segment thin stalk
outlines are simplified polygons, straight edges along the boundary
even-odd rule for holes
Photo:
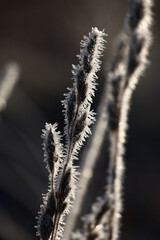
[[[93,132],[91,140],[86,149],[82,155],[81,166],[82,172],[79,185],[84,187],[79,191],[74,211],[68,216],[67,221],[67,226],[65,234],[66,239],[68,240],[70,239],[70,235],[76,227],[77,220],[80,218],[81,210],[83,203],[84,197],[87,192],[90,181],[93,175],[94,170],[96,163],[99,158],[102,145],[107,135],[108,128],[110,124],[109,120],[108,107],[108,103],[110,100],[111,95],[110,92],[111,90],[108,82],[106,82],[104,87],[104,91],[98,107],[97,120],[95,125],[93,129]],[[108,73],[108,79],[110,84],[115,77],[115,76],[119,79],[123,78],[124,70],[124,64],[123,57],[127,50],[126,41],[126,37],[122,33],[118,40],[116,48],[116,53],[110,65]]]

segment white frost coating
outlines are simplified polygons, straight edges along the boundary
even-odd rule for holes
[[[87,137],[91,134],[90,125],[94,123],[95,119],[95,114],[91,109],[92,98],[96,89],[96,80],[97,78],[96,73],[100,68],[100,57],[104,48],[103,44],[104,42],[103,37],[105,36],[104,32],[99,31],[97,28],[93,28],[88,37],[84,37],[84,39],[81,43],[81,49],[80,54],[78,57],[80,61],[78,65],[73,67],[73,78],[74,80],[73,87],[68,89],[68,93],[65,96],[65,100],[63,101],[64,109],[65,125],[64,134],[66,138],[66,143],[63,147],[60,142],[60,134],[57,130],[57,124],[52,125],[47,123],[42,135],[43,140],[44,158],[46,162],[49,173],[49,186],[48,193],[44,198],[38,220],[38,235],[40,236],[44,235],[46,237],[50,233],[50,240],[54,239],[58,240],[62,238],[65,224],[64,222],[66,215],[68,215],[72,208],[78,187],[77,181],[78,182],[80,173],[77,169],[78,167],[73,166],[73,162],[78,159],[78,154]],[[54,211],[48,211],[49,209],[50,201],[54,201],[55,198]],[[54,193],[51,199],[49,197],[49,193]],[[49,230],[46,229],[46,224],[49,224]]]
[[[13,63],[9,63],[11,64],[8,64],[4,73],[4,75],[0,81],[0,111],[4,110],[6,108],[7,104],[7,102],[12,93],[13,90],[19,78],[20,73],[20,69],[18,65],[19,64]]]
[[[69,234],[74,231],[72,230],[75,228],[76,220],[80,213],[83,201],[83,198],[86,194],[89,183],[90,180],[93,174],[94,168],[97,160],[100,154],[101,147],[105,137],[106,137],[106,133],[108,128],[108,120],[107,105],[111,98],[112,100],[112,95],[110,95],[111,90],[110,87],[110,83],[115,76],[121,76],[122,79],[125,75],[126,71],[126,69],[124,61],[119,61],[115,71],[113,72],[109,72],[108,75],[106,84],[102,98],[100,101],[100,104],[98,110],[98,118],[95,126],[93,131],[93,135],[90,144],[82,156],[82,173],[80,181],[80,186],[82,187],[78,193],[77,201],[76,201],[74,210],[69,216],[67,220],[65,236],[67,240],[71,238]],[[101,207],[101,206],[98,201],[95,205],[97,210]],[[102,230],[100,236],[102,232],[106,235],[105,228],[103,232]],[[102,203],[105,199],[101,199]],[[92,215],[94,214],[93,212]]]
[[[86,48],[88,44],[89,41],[95,36],[96,36],[96,41],[95,46],[93,50],[92,59],[89,65],[93,68],[92,69],[87,76],[86,80],[87,86],[87,88],[86,97],[84,101],[79,107],[78,111],[78,115],[79,119],[82,114],[82,113],[86,112],[86,116],[85,127],[82,132],[80,138],[76,143],[73,150],[71,160],[72,162],[68,164],[70,165],[68,166],[72,165],[72,164],[73,160],[77,158],[78,153],[86,138],[91,133],[90,129],[90,125],[96,120],[94,120],[94,116],[95,114],[89,109],[91,108],[92,96],[94,96],[94,92],[96,88],[96,84],[95,81],[97,78],[96,73],[100,68],[100,63],[101,63],[99,59],[102,54],[102,52],[104,48],[103,44],[104,42],[103,37],[105,36],[104,32],[99,31],[97,28],[93,28],[91,34],[90,32],[89,37],[84,37],[84,39],[81,43],[82,51],[81,49],[80,54],[78,57],[80,61],[80,65],[76,66],[73,66],[73,73],[75,81],[73,88],[76,88],[76,76],[80,68],[83,68],[83,59],[86,54]],[[69,98],[70,93],[68,93],[66,97],[67,97],[65,102],[63,102],[63,104],[67,104],[68,96]],[[68,146],[72,144],[68,142]],[[69,225],[67,221],[67,226],[71,225],[70,224]],[[67,116],[64,118],[67,119]],[[65,114],[66,115],[66,111]]]
[[[75,226],[77,216],[78,216],[81,210],[83,199],[86,193],[88,188],[89,182],[93,174],[94,167],[96,163],[97,158],[98,158],[103,140],[106,133],[106,131],[108,124],[107,116],[106,111],[106,102],[105,97],[106,99],[106,94],[104,94],[104,95],[98,110],[98,115],[99,117],[94,129],[93,134],[89,148],[82,155],[82,163],[81,172],[82,172],[79,184],[81,188],[78,192],[77,195],[77,199],[74,205],[74,212],[73,210],[69,216],[68,216],[66,224],[65,235],[66,240],[70,239],[70,234],[72,233]]]
[[[58,191],[58,189],[60,181],[60,176],[61,178],[60,172],[61,174],[60,170],[63,166],[63,161],[64,157],[63,152],[63,146],[61,143],[61,136],[59,131],[57,131],[58,125],[57,123],[53,124],[54,125],[47,123],[45,125],[45,129],[42,130],[43,147],[44,153],[44,161],[46,162],[48,171],[50,172],[48,165],[47,158],[48,160],[48,147],[49,149],[48,143],[50,135],[50,131],[52,134],[53,144],[55,148],[54,153],[57,157],[57,161],[55,162],[54,162],[54,176],[53,187],[55,191]],[[53,173],[49,173],[52,175]],[[52,178],[52,176],[49,177]]]
[[[81,48],[79,57],[79,64],[76,66],[73,65],[73,70],[72,70],[74,82],[72,88],[68,88],[68,92],[65,96],[65,100],[62,102],[64,106],[65,127],[64,131],[66,138],[66,145],[64,151],[65,153],[61,178],[62,180],[67,169],[71,168],[71,172],[70,185],[71,189],[65,201],[67,202],[67,206],[60,218],[58,226],[58,232],[54,236],[56,240],[61,239],[62,237],[63,227],[62,227],[65,217],[70,211],[73,206],[74,201],[78,187],[77,182],[79,178],[79,173],[76,167],[73,167],[73,162],[78,159],[78,154],[81,148],[87,137],[91,134],[90,125],[94,123],[95,119],[95,113],[91,109],[92,98],[96,89],[96,81],[97,77],[96,73],[100,68],[101,61],[99,59],[102,54],[104,47],[104,42],[103,37],[105,36],[104,32],[99,31],[97,28],[92,28],[92,32],[89,33],[89,37],[84,37],[84,39],[81,43]],[[78,83],[84,85],[86,91],[83,92],[83,88],[80,90]],[[82,78],[79,77],[80,73],[82,73]]]
[[[88,75],[86,81],[88,85],[85,102],[80,106],[79,111],[80,113],[84,111],[87,104],[87,119],[89,120],[84,130],[81,141],[77,143],[74,152],[76,156],[82,144],[86,137],[91,133],[89,126],[93,123],[94,119],[94,113],[90,111],[91,104],[92,100],[92,96],[94,96],[94,92],[96,88],[96,84],[95,80],[97,79],[96,73],[100,68],[101,61],[99,59],[104,49],[104,41],[103,37],[107,35],[96,28],[93,28],[91,34],[90,32],[89,37],[84,37],[84,40],[80,43],[83,48],[78,56],[80,60],[80,65],[76,66],[73,66],[73,74],[75,77],[80,67],[83,62],[82,60],[85,54],[86,50],[87,44],[90,40],[92,38],[96,35],[97,36],[91,63],[92,69]],[[84,157],[85,161],[82,160],[82,174],[81,179],[79,184],[82,189],[80,189],[75,204],[74,211],[68,216],[67,221],[65,234],[65,238],[69,240],[69,234],[73,232],[73,228],[76,221],[76,218],[80,210],[83,197],[86,192],[88,183],[90,176],[88,173],[88,170],[92,176],[95,160],[99,154],[99,152],[103,137],[104,136],[107,123],[106,110],[106,105],[102,104],[104,105],[100,107],[99,112],[101,115],[95,130],[97,132],[92,139],[91,147],[88,152],[85,152]],[[74,87],[77,86],[75,82]]]
[[[104,49],[104,44],[105,40],[102,38],[106,36],[107,35],[103,32],[105,31],[100,31],[96,28],[92,28],[92,32],[89,33],[89,37],[85,36],[84,35],[84,40],[81,41],[81,45],[82,49],[80,50],[80,54],[77,56],[79,60],[79,64],[77,66],[73,65],[72,64],[73,69],[72,72],[74,81],[73,88],[68,88],[69,92],[66,94],[64,94],[66,100],[62,101],[65,109],[64,112],[65,122],[67,126],[68,124],[67,113],[67,109],[68,101],[71,95],[72,90],[78,91],[77,90],[78,86],[77,85],[77,80],[78,76],[77,76],[80,70],[83,70],[84,66],[83,60],[87,53],[87,45],[90,41],[96,37],[96,40],[95,45],[93,51],[90,55],[92,55],[92,60],[88,63],[91,67],[91,71],[88,73],[86,78],[85,83],[87,83],[87,90],[85,99],[83,103],[79,106],[78,113],[79,116],[83,113],[87,105],[89,110],[92,102],[92,98],[95,94],[96,86],[97,85],[96,81],[97,77],[96,72],[100,70],[100,66],[101,62],[99,59],[102,55],[102,53]],[[66,134],[67,136],[67,129],[65,129]]]
[[[102,38],[107,35],[104,32],[100,31],[96,28],[92,28],[92,31],[89,35],[88,40],[96,35],[96,43],[94,49],[93,55],[92,56],[92,60],[90,64],[92,68],[91,72],[88,74],[86,82],[88,83],[88,87],[86,95],[86,104],[88,103],[92,103],[92,97],[96,94],[94,94],[96,87],[97,83],[96,82],[97,77],[96,72],[100,70],[100,66],[101,62],[99,59],[102,55],[102,53],[104,49],[104,44],[105,40]],[[82,52],[86,50],[85,49],[80,53],[83,58],[84,53]],[[87,39],[86,38],[86,42],[83,43],[82,46],[86,46]]]

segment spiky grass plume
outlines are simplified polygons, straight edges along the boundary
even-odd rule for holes
[[[129,0],[128,15],[125,24],[124,32],[121,36],[117,46],[116,54],[108,71],[106,87],[107,113],[108,113],[109,123],[108,127],[110,140],[110,157],[107,181],[107,190],[103,197],[99,199],[97,203],[93,205],[91,214],[86,217],[84,223],[84,229],[79,234],[74,234],[72,239],[81,239],[81,234],[86,239],[92,239],[100,240],[104,239],[109,240],[114,240],[118,239],[119,234],[122,205],[122,196],[124,169],[124,165],[123,156],[125,152],[125,148],[124,145],[126,140],[127,120],[132,93],[136,86],[148,63],[148,58],[151,41],[151,30],[150,30],[152,22],[151,12],[152,2],[151,0]]]
[[[38,219],[38,228],[37,233],[40,237],[41,240],[57,240],[62,238],[65,223],[64,222],[65,216],[69,213],[72,208],[78,186],[77,182],[79,174],[77,167],[73,166],[73,161],[77,159],[79,151],[85,140],[91,133],[90,126],[95,120],[94,113],[91,109],[92,98],[96,89],[96,81],[97,77],[96,73],[100,68],[100,57],[104,48],[104,41],[103,37],[105,36],[104,32],[100,31],[96,28],[92,28],[92,30],[87,38],[86,35],[81,43],[81,48],[79,56],[78,54],[79,63],[77,66],[73,66],[73,71],[72,69],[74,83],[72,88],[68,89],[68,93],[65,95],[65,99],[63,102],[64,108],[65,126],[64,133],[66,141],[65,147],[60,142],[60,133],[57,132],[57,125],[46,124],[46,128],[43,132],[42,136],[44,140],[43,145],[45,161],[49,172],[49,186],[48,193],[44,197]]]
[[[56,196],[58,191],[60,179],[59,181],[59,172],[61,171],[63,160],[63,150],[62,146],[60,142],[60,132],[57,132],[57,124],[52,125],[46,123],[45,128],[43,131],[42,136],[43,140],[44,160],[49,173],[49,182],[48,193],[45,195],[43,195],[43,204],[41,205],[40,214],[39,212],[38,222],[37,233],[40,237],[40,239],[44,240],[48,240],[54,228],[53,224],[56,212],[57,211],[56,206]]]
[[[118,94],[118,86],[119,82],[117,83],[115,82],[122,80],[125,74],[125,63],[126,57],[124,57],[127,51],[128,47],[125,34],[121,34],[118,39],[116,43],[115,51],[114,56],[108,68],[108,76],[103,95],[100,105],[99,110],[99,117],[96,123],[97,124],[94,132],[93,133],[93,140],[89,149],[87,153],[87,157],[83,167],[85,172],[88,158],[92,158],[93,163],[95,164],[98,157],[98,154],[101,148],[97,149],[97,145],[100,141],[101,145],[102,144],[107,134],[108,128],[109,127],[114,129],[117,124],[114,117],[111,118],[111,114],[109,114],[110,107],[113,103],[113,99],[116,98],[116,94]],[[91,239],[89,240],[102,239],[106,239],[108,228],[108,221],[109,211],[111,207],[111,195],[107,190],[103,196],[98,198],[96,202],[92,206],[92,212],[84,217],[83,218],[84,224],[83,229],[72,234],[72,240]],[[87,178],[89,181],[89,175],[88,174],[86,178],[80,180],[81,185]],[[112,86],[117,86],[117,91],[112,91]],[[97,155],[91,154],[95,149],[98,151]],[[84,188],[87,189],[85,185],[80,194],[84,194]],[[77,207],[80,212],[79,199],[78,199],[78,203]],[[90,160],[88,164],[88,169],[90,169]],[[72,215],[76,218],[78,214],[74,216],[74,212]],[[98,132],[102,132],[101,136]],[[98,143],[95,139],[99,139]],[[75,227],[73,225],[72,229]],[[83,171],[82,176],[83,178]]]
[[[67,238],[65,239],[70,239],[69,233],[73,231],[79,218],[80,218],[80,214],[84,197],[87,192],[90,181],[94,173],[94,169],[97,161],[100,155],[101,147],[106,138],[108,129],[108,125],[110,126],[109,116],[108,109],[108,103],[112,103],[112,97],[110,84],[106,81],[104,88],[103,94],[98,107],[98,111],[96,123],[93,130],[93,134],[89,145],[84,152],[82,156],[81,162],[82,162],[81,166],[82,172],[80,180],[80,186],[84,187],[78,192],[78,196],[77,200],[75,204],[76,206],[74,210],[67,219],[66,234]],[[116,81],[123,78],[125,71],[124,72],[125,67],[124,56],[127,50],[127,44],[126,37],[123,32],[116,43],[116,47],[114,57],[111,62],[109,66],[108,74],[109,82]],[[99,201],[98,202],[98,206],[100,206]]]

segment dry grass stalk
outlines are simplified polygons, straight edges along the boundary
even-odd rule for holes
[[[97,78],[96,73],[100,68],[100,57],[104,48],[104,42],[103,37],[105,36],[104,32],[99,31],[97,28],[93,28],[88,37],[84,37],[84,39],[81,43],[81,50],[78,56],[79,62],[77,66],[73,66],[73,81],[74,79],[73,87],[69,89],[67,94],[65,94],[65,99],[63,102],[64,108],[65,126],[64,133],[66,141],[65,147],[60,144],[60,135],[57,131],[57,125],[46,124],[46,128],[43,133],[44,144],[44,155],[49,173],[49,189],[47,195],[44,196],[43,202],[38,220],[38,230],[37,232],[41,240],[53,239],[57,240],[62,238],[65,223],[64,222],[65,217],[70,211],[74,202],[76,192],[78,187],[77,182],[80,173],[77,171],[77,167],[73,166],[73,162],[78,159],[78,153],[84,142],[91,132],[90,130],[90,126],[95,120],[94,113],[91,109],[92,98],[96,89],[96,80]]]

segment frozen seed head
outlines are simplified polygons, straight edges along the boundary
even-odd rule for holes
[[[53,229],[53,221],[50,215],[45,212],[44,212],[42,216],[41,215],[41,220],[39,228],[39,235],[41,240],[48,240],[50,236]]]
[[[74,118],[76,109],[76,96],[75,89],[71,89],[69,93],[68,94],[68,106],[66,112],[67,117],[68,121],[68,125],[70,125],[73,118]]]
[[[92,31],[90,32],[88,37],[84,36],[84,38],[81,42],[81,48],[79,56],[78,54],[79,64],[75,67],[74,65],[73,70],[73,79],[74,79],[77,90],[77,101],[78,105],[79,105],[85,102],[85,103],[92,102],[92,96],[94,96],[94,92],[96,88],[96,84],[95,81],[97,77],[96,72],[100,70],[100,66],[101,62],[99,59],[102,54],[102,52],[104,48],[104,41],[103,37],[105,36],[104,31],[100,31],[96,28],[92,28]]]
[[[48,192],[43,198],[43,205],[42,203],[38,218],[37,235],[38,236],[39,236],[41,240],[48,240],[53,229],[53,218],[55,214],[56,210],[56,200],[53,192]]]
[[[47,123],[46,122],[45,128],[43,131],[42,135],[43,141],[44,159],[45,163],[46,161],[48,171],[51,173],[53,169],[54,164],[59,160],[62,154],[60,140],[59,132],[55,131],[57,130],[57,124],[52,125]]]
[[[74,136],[74,141],[76,141],[80,139],[81,134],[84,129],[86,125],[86,120],[87,116],[86,112],[84,112],[81,117],[77,120],[75,127]]]
[[[63,204],[64,202],[68,196],[70,192],[71,188],[70,183],[71,185],[71,168],[69,168],[65,173],[63,178],[62,181],[60,192],[60,196],[59,194],[60,200]]]
[[[100,31],[96,28],[92,28],[92,31],[90,32],[88,37],[84,35],[84,39],[81,42],[80,46],[81,46],[80,54],[77,56],[79,60],[79,64],[77,66],[73,65],[73,67],[72,71],[74,83],[72,88],[67,90],[69,90],[69,91],[65,96],[65,101],[64,99],[63,104],[65,109],[64,112],[67,129],[72,125],[79,110],[81,107],[81,110],[91,104],[92,100],[92,98],[96,89],[96,84],[97,86],[96,79],[97,79],[96,72],[100,70],[100,66],[101,62],[99,59],[101,56],[104,49],[104,44],[105,40],[102,38],[106,36],[107,35],[103,32],[105,31]]]
[[[55,215],[56,205],[56,200],[53,192],[49,192],[47,195],[46,199],[45,202],[46,200],[46,205],[45,209],[46,213],[52,217],[53,217],[54,213]]]
[[[65,124],[66,122],[65,130],[65,134],[67,142],[66,145],[66,151],[67,159],[65,167],[67,171],[63,174],[61,182],[61,189],[60,194],[61,204],[63,212],[62,216],[68,214],[72,208],[75,197],[78,187],[77,181],[79,177],[76,167],[73,167],[73,161],[78,158],[79,151],[89,134],[91,134],[90,125],[94,123],[95,119],[95,113],[91,109],[92,98],[96,89],[96,80],[97,78],[96,73],[100,68],[101,61],[99,59],[104,49],[104,41],[103,37],[105,36],[104,32],[99,31],[97,28],[92,28],[92,31],[90,32],[88,37],[84,36],[84,38],[81,42],[81,48],[79,56],[78,54],[79,63],[77,66],[73,65],[73,86],[68,92],[65,96],[65,100],[63,102],[64,108]]]

